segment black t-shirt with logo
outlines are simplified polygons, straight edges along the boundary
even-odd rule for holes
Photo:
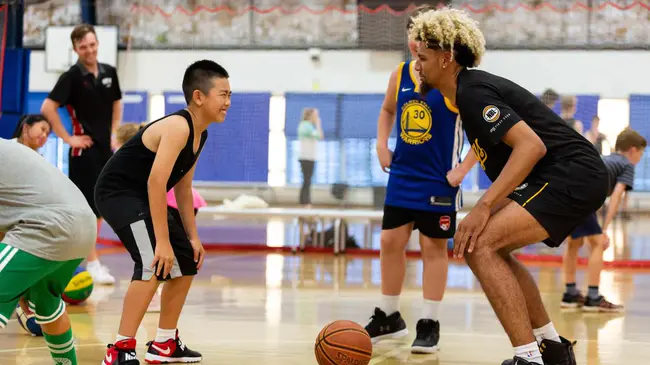
[[[110,155],[111,151],[111,134],[113,114],[113,103],[122,98],[122,93],[115,68],[106,64],[99,63],[98,68],[99,72],[97,78],[80,63],[77,63],[60,76],[56,84],[47,97],[52,100],[67,108],[73,123],[73,135],[88,135],[93,139],[94,147],[101,149]]]
[[[513,151],[502,139],[509,129],[520,121],[524,121],[540,138],[547,148],[547,153],[537,164],[526,180],[538,178],[548,182],[553,181],[553,185],[557,187],[576,184],[575,170],[579,169],[582,177],[602,176],[603,164],[599,154],[590,142],[573,129],[561,118],[539,100],[536,96],[510,80],[479,70],[464,70],[459,73],[456,101],[467,137],[482,166],[490,180],[495,181],[501,172]]]

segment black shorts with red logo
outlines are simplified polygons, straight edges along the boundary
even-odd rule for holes
[[[456,212],[441,213],[432,211],[418,210],[385,205],[382,223],[382,230],[387,230],[397,228],[412,222],[414,223],[414,229],[418,229],[421,233],[430,238],[441,239],[453,238],[456,230]]]

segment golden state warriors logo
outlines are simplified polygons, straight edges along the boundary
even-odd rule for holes
[[[427,104],[419,100],[411,100],[402,106],[400,125],[401,125],[401,132],[400,136],[403,141],[409,144],[416,145],[422,144],[430,140],[432,137],[430,133],[432,125],[432,115],[431,110]]]
[[[500,111],[496,106],[492,105],[487,105],[483,110],[483,116],[484,120],[490,123],[492,123],[498,120],[500,116]]]
[[[485,163],[487,160],[487,152],[482,148],[480,146],[478,142],[478,138],[477,138],[472,145],[472,148],[477,158],[477,159],[481,166],[484,171],[485,169]]]

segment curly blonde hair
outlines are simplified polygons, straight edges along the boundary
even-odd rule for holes
[[[467,67],[476,67],[480,64],[482,56],[485,52],[485,39],[479,28],[477,21],[471,18],[467,12],[460,10],[447,7],[442,9],[428,11],[420,14],[413,18],[413,25],[409,31],[409,35],[413,40],[425,42],[427,47],[433,49],[439,49],[451,51],[457,63],[462,66]]]

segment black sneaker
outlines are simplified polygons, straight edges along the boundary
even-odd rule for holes
[[[612,303],[605,299],[602,295],[596,298],[586,297],[582,310],[586,312],[607,313],[617,313],[624,312],[624,306]]]
[[[537,365],[532,363],[522,358],[518,357],[515,356],[513,359],[508,359],[503,362],[502,365]]]
[[[561,343],[546,339],[543,340],[540,346],[540,350],[545,365],[576,365],[575,355],[573,349],[575,342],[571,342],[560,336]]]
[[[135,350],[136,344],[136,339],[128,339],[126,340],[119,341],[114,344],[108,344],[105,357],[101,365],[139,365],[140,363],[137,358]]]
[[[434,353],[438,350],[438,346],[440,335],[440,322],[429,319],[421,319],[417,322],[416,331],[416,337],[412,345],[411,350],[412,353],[421,354],[427,354]]]
[[[147,342],[148,350],[145,356],[145,361],[150,364],[175,363],[194,363],[199,362],[203,359],[201,354],[186,347],[178,337],[178,331],[177,329],[175,339],[170,339],[163,343],[153,341]]]
[[[564,308],[578,308],[582,307],[585,301],[585,297],[582,293],[578,292],[575,294],[571,294],[567,292],[565,292],[562,299],[561,303],[561,307]]]
[[[406,326],[406,324],[399,311],[393,313],[389,316],[379,308],[376,307],[369,323],[365,328],[371,338],[373,344],[385,339],[391,339],[403,337],[409,334]]]
[[[540,346],[540,351],[545,365],[576,365],[575,355],[573,349],[575,342],[571,342],[560,336],[561,343],[546,339],[543,340]],[[523,365],[530,364],[527,360],[516,357],[506,360],[501,365]]]

